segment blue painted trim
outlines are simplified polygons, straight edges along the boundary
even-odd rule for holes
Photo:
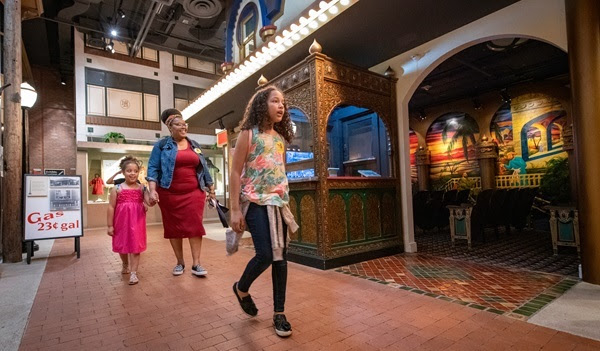
[[[550,115],[555,113],[559,111],[558,114],[547,127],[547,136],[548,134],[548,130],[551,125],[556,119],[567,115],[565,110],[554,110],[547,113],[541,115],[531,120],[524,125],[523,126],[520,132],[521,136],[521,149],[522,157],[524,161],[528,161],[552,155],[562,151],[561,149],[556,152],[550,152],[551,148],[551,137],[546,139],[547,143],[546,148],[548,151],[538,156],[534,156],[530,157],[529,152],[527,140],[527,131],[531,125],[546,118]]]
[[[225,62],[234,62],[233,53],[234,37],[233,33],[237,24],[237,14],[243,0],[233,0],[227,19],[225,46]],[[272,25],[271,19],[281,12],[282,0],[256,0],[261,17],[262,26]]]

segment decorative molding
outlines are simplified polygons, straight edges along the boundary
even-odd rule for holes
[[[430,157],[431,153],[429,149],[418,149],[415,153],[416,164],[417,166],[426,165],[430,165]]]
[[[221,78],[221,75],[217,74],[211,74],[211,73],[194,70],[187,68],[177,66],[173,66],[173,72],[189,75],[205,78],[213,80],[217,80]]]
[[[562,134],[563,144],[562,148],[563,150],[568,152],[574,150],[575,145],[574,144],[574,139],[573,128],[572,124],[567,124],[563,129]]]
[[[135,57],[131,57],[128,55],[121,54],[115,52],[114,54],[107,51],[94,48],[86,45],[84,48],[84,53],[103,57],[116,60],[142,65],[155,68],[160,68],[160,61],[153,61],[141,58]]]
[[[498,158],[498,146],[494,142],[481,139],[476,145],[476,154],[477,159],[481,159]]]
[[[96,125],[111,126],[128,128],[132,128],[154,130],[161,131],[161,126],[160,122],[156,122],[136,120],[130,119],[113,117],[97,116],[92,116],[88,115],[86,118],[86,124]]]

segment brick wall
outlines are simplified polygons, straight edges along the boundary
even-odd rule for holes
[[[33,168],[44,169],[64,169],[66,174],[73,176],[76,172],[76,139],[75,130],[76,126],[74,93],[72,79],[68,79],[65,86],[60,84],[60,73],[51,67],[32,66],[34,80],[33,85],[38,93],[38,99],[34,107],[28,111],[29,119],[29,137],[28,141],[29,161],[29,167],[28,172],[33,173]]]

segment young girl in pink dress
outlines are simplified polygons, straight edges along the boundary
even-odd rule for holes
[[[108,229],[108,235],[112,237],[112,244],[113,252],[119,253],[122,263],[122,274],[130,273],[129,285],[138,284],[137,270],[139,265],[140,253],[146,250],[146,204],[148,204],[148,193],[145,188],[137,182],[141,165],[140,161],[131,156],[126,156],[120,163],[120,168],[125,178],[125,182],[117,185],[111,189],[107,219]]]

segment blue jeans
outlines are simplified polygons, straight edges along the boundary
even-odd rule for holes
[[[284,312],[287,278],[287,267],[286,248],[284,252],[282,261],[273,261],[273,256],[267,207],[251,203],[249,207],[245,218],[248,229],[252,237],[255,249],[255,256],[250,260],[243,273],[237,285],[238,289],[243,292],[248,292],[251,285],[268,267],[272,265],[272,274],[274,309],[275,312]],[[284,234],[287,232],[287,225],[283,223]]]

